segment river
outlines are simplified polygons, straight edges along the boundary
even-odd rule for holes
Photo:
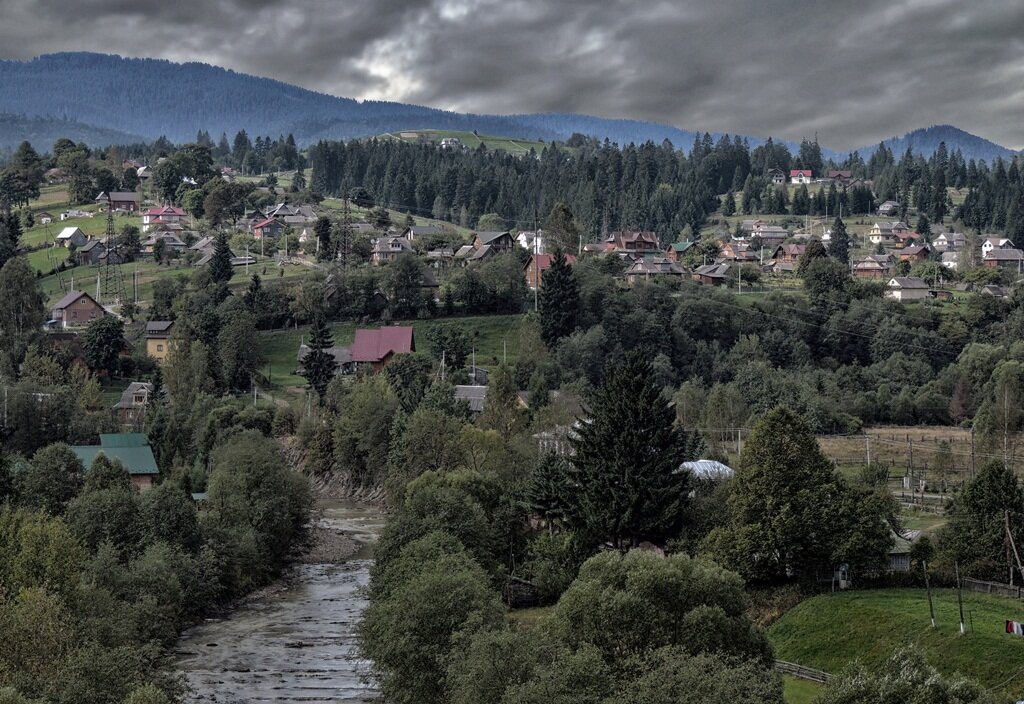
[[[304,563],[293,566],[285,578],[221,619],[208,621],[185,632],[178,643],[176,664],[191,690],[185,701],[226,704],[246,702],[372,702],[377,695],[364,679],[369,664],[358,655],[354,628],[366,604],[363,588],[368,584],[372,545],[383,524],[383,516],[377,508],[339,501],[324,501],[317,531],[323,536],[354,540],[356,544],[343,552],[351,556],[334,560],[330,550],[314,549]]]

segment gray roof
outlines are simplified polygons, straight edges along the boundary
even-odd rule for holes
[[[714,479],[721,478],[730,477],[734,475],[734,470],[729,466],[717,461],[703,459],[681,463],[680,468],[690,471],[695,476],[701,478],[710,478]]]
[[[475,413],[479,413],[483,410],[488,387],[485,385],[456,385],[454,392],[454,399],[467,402],[471,412]]]
[[[916,277],[894,277],[890,282],[890,287],[904,289],[927,289],[929,288],[926,282],[920,278]]]
[[[503,236],[511,236],[510,231],[506,230],[504,231],[483,231],[474,233],[481,241],[484,246]]]
[[[338,366],[337,371],[340,371],[342,366],[350,364],[352,360],[351,348],[343,347],[337,346],[325,349],[335,360]],[[301,368],[302,362],[312,349],[307,344],[300,344],[297,356],[297,360]]]
[[[174,324],[174,321],[164,320],[156,320],[154,321],[147,321],[145,331],[147,335],[157,335],[166,334]]]
[[[1015,261],[1024,259],[1024,252],[1017,249],[1001,249],[997,248],[990,251],[984,256],[984,260],[992,260]]]
[[[150,395],[153,390],[153,384],[149,382],[131,382],[122,394],[119,400],[114,406],[115,409],[130,408],[134,408],[147,403]],[[135,395],[140,393],[144,395],[144,399],[141,404],[134,401]]]

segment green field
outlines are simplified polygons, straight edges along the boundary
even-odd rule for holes
[[[546,143],[540,141],[483,135],[477,135],[470,131],[434,130],[409,130],[401,132],[389,133],[381,136],[388,138],[397,139],[413,143],[417,142],[419,138],[410,135],[420,135],[425,139],[438,143],[445,137],[457,137],[463,145],[473,150],[483,144],[489,151],[503,150],[511,154],[528,154],[532,148],[538,154],[546,148]]]
[[[920,589],[894,589],[821,595],[803,602],[788,612],[767,631],[779,658],[836,674],[857,659],[869,667],[882,663],[898,648],[909,645],[921,651],[932,665],[945,674],[958,673],[1001,695],[1018,697],[1024,693],[1024,640],[1003,633],[1005,619],[1024,620],[1024,601],[964,592],[964,605],[968,634],[959,636],[957,599],[954,589],[933,590],[938,629],[930,628],[927,593]]]
[[[493,367],[505,357],[509,363],[514,363],[520,353],[518,346],[518,329],[523,318],[519,315],[496,315],[441,319],[407,321],[394,323],[413,326],[418,351],[427,351],[426,336],[432,328],[448,324],[462,325],[473,336],[477,364],[483,367]],[[301,387],[306,385],[306,379],[295,374],[298,349],[301,341],[309,338],[309,326],[263,333],[261,350],[264,360],[261,370],[270,373],[272,383],[279,386]],[[334,324],[331,328],[334,344],[343,346],[352,344],[357,327],[378,327],[379,324],[360,324],[347,322]]]
[[[789,675],[783,675],[784,693],[784,699],[787,704],[810,704],[821,692],[823,688],[820,684],[811,681],[799,679]]]

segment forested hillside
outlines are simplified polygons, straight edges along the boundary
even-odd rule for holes
[[[438,129],[472,131],[521,139],[565,140],[577,133],[621,144],[670,141],[677,146],[689,145],[700,133],[668,125],[636,120],[617,120],[567,113],[496,115],[463,114],[395,102],[359,101],[319,93],[271,79],[252,76],[201,63],[176,64],[165,60],[123,58],[119,56],[82,52],[43,55],[30,61],[0,61],[0,113],[65,119],[153,139],[164,136],[177,143],[191,140],[202,129],[215,137],[245,129],[251,133],[276,136],[290,132],[301,146],[325,139],[347,139],[403,130]],[[936,126],[886,141],[889,148],[899,154],[908,147],[929,156],[943,140],[951,151],[959,149],[967,159],[1009,158],[1014,152],[951,126]],[[47,143],[55,138],[30,131],[9,135],[0,128],[0,148],[13,147],[23,139]],[[87,130],[80,139],[93,146],[136,140]],[[743,137],[752,148],[765,142],[766,135]],[[825,156],[842,160],[847,154],[822,147]],[[878,146],[872,145],[858,151],[866,159]],[[75,125],[60,134],[77,140]],[[713,125],[704,125],[715,139],[720,136]],[[796,143],[782,142],[794,150]]]
[[[39,144],[51,144],[61,138],[67,138],[73,141],[96,145],[119,144],[143,141],[143,136],[66,119],[0,113],[0,153],[11,149],[23,141]]]

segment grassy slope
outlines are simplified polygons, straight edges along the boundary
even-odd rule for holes
[[[519,354],[517,331],[523,316],[515,315],[497,315],[458,318],[412,321],[418,350],[427,351],[427,333],[438,325],[455,324],[463,326],[473,335],[477,363],[481,366],[493,366],[500,361],[504,352],[503,343],[507,343],[507,358],[509,363],[514,363]],[[264,334],[261,349],[265,361],[261,368],[265,371],[269,363],[273,383],[277,385],[300,387],[306,384],[305,379],[294,374],[297,363],[296,358],[301,339],[309,335],[308,327],[270,332]],[[364,325],[348,322],[331,325],[335,345],[348,345],[352,343],[357,327],[377,327],[377,324]]]
[[[998,686],[1024,667],[1024,639],[1016,639],[1003,633],[1004,619],[1024,620],[1024,603],[1016,600],[970,593],[964,593],[965,617],[968,621],[968,635],[959,637],[956,591],[946,589],[933,591],[938,629],[930,629],[927,597],[925,590],[907,589],[853,592],[815,597],[798,605],[772,626],[768,631],[779,658],[836,673],[857,658],[869,666],[882,662],[901,646],[912,645],[922,651],[931,663],[943,673],[959,673],[987,687]],[[1004,695],[1019,694],[1024,682],[1016,680],[996,691]],[[974,632],[969,631],[972,617]]]
[[[806,680],[802,680],[788,675],[783,675],[784,693],[784,699],[787,704],[810,704],[821,692],[823,687],[817,683]]]

